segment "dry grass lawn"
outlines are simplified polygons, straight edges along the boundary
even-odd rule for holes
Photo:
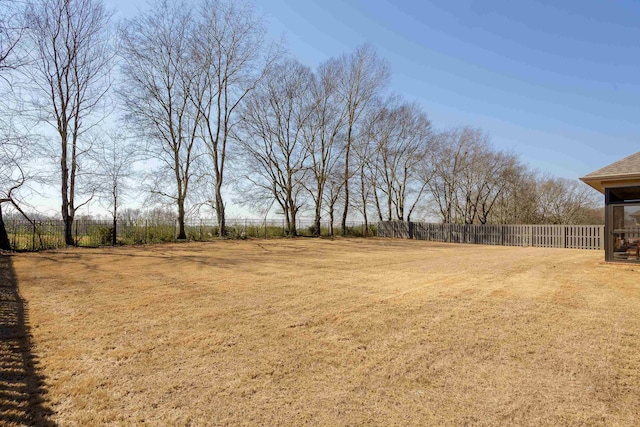
[[[283,240],[172,244],[143,247],[65,250],[2,257],[4,299],[19,309],[3,309],[2,377],[0,381],[0,423],[8,424],[113,425],[370,425],[637,425],[640,415],[640,267],[600,264],[603,253],[575,250],[454,245],[382,239],[355,240]],[[18,302],[27,307],[21,315]],[[20,294],[11,289],[14,281]]]

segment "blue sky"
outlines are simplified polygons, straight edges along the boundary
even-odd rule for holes
[[[393,75],[391,90],[423,104],[436,128],[470,124],[488,131],[496,147],[512,150],[533,167],[560,176],[576,178],[640,150],[640,1],[546,1],[466,0],[445,1],[373,0],[255,0],[256,6],[266,16],[273,39],[284,36],[291,53],[302,62],[313,67],[330,57],[350,51],[365,41],[371,42],[391,64]],[[129,16],[146,3],[137,0],[119,1],[106,2],[117,9],[119,16]]]

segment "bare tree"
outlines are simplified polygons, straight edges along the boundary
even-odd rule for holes
[[[510,153],[495,150],[490,144],[488,135],[480,130],[468,126],[447,131],[440,134],[437,149],[433,150],[431,160],[434,176],[433,182],[429,185],[432,196],[443,222],[463,223],[468,224],[480,223],[485,224],[495,217],[492,213],[497,204],[502,204],[499,210],[506,215],[504,203],[508,202],[503,196],[513,188],[519,185],[523,170],[516,156]]]
[[[321,219],[325,201],[327,181],[336,175],[336,171],[345,148],[338,139],[342,136],[346,115],[346,111],[341,105],[337,86],[340,78],[338,65],[336,60],[330,60],[320,65],[311,85],[312,109],[311,114],[303,131],[309,154],[310,182],[307,189],[313,200],[314,206],[314,235],[319,236],[321,232]],[[341,179],[338,188],[332,185],[333,190],[329,196],[331,223],[333,223],[333,210],[342,181]]]
[[[385,108],[384,99],[376,98],[367,110],[363,119],[363,125],[356,144],[352,147],[355,160],[356,172],[359,182],[359,196],[360,200],[359,207],[363,216],[364,224],[364,234],[367,235],[369,231],[369,214],[368,210],[370,204],[375,208],[377,215],[379,221],[384,221],[380,202],[378,195],[378,170],[377,166],[378,154],[376,144],[376,138],[382,136],[376,134],[377,121],[381,110]]]
[[[371,198],[375,190],[375,179],[376,181],[374,162],[371,160],[375,158],[375,150],[370,142],[369,131],[363,133],[358,144],[355,145],[354,153],[357,166],[357,175],[359,183],[359,199],[360,197],[359,209],[363,216],[364,228],[363,233],[365,237],[369,235],[369,218],[368,211]],[[379,200],[375,206],[379,206]]]
[[[371,122],[368,127],[367,133],[373,147],[372,152],[374,157],[370,160],[372,163],[373,178],[371,182],[375,193],[376,207],[379,213],[379,217],[389,220],[393,219],[392,207],[393,201],[392,187],[394,179],[392,175],[395,171],[391,167],[387,167],[387,163],[390,159],[389,148],[395,141],[397,128],[396,117],[392,112],[393,106],[389,107],[383,104],[379,108],[370,118]],[[383,208],[381,202],[386,201],[386,208]],[[386,215],[382,213],[385,211]]]
[[[593,189],[584,185],[580,181],[561,178],[543,176],[538,180],[537,187],[537,201],[539,220],[540,223],[560,224],[578,224],[587,223],[592,220],[592,210],[599,204],[596,200],[597,194]]]
[[[8,80],[7,72],[18,68],[24,64],[24,55],[18,52],[20,43],[26,29],[24,6],[25,2],[13,0],[0,0],[0,77],[6,81]]]
[[[511,177],[516,174],[522,167],[517,157],[512,153],[498,151],[486,156],[487,163],[481,176],[485,177],[480,181],[473,199],[474,207],[478,221],[482,224],[489,223],[491,215],[501,195],[508,190]]]
[[[20,132],[16,132],[14,121],[15,116],[5,100],[9,88],[11,73],[22,65],[21,57],[17,51],[25,29],[24,15],[21,3],[9,0],[0,1],[0,93],[3,99],[0,105],[2,113],[0,117],[0,249],[7,250],[11,249],[4,221],[2,208],[3,204],[12,206],[22,212],[17,202],[17,193],[25,186],[28,177],[25,168],[28,161],[27,141]]]
[[[110,85],[110,73],[114,55],[110,40],[109,25],[111,16],[100,0],[38,0],[28,11],[28,33],[33,46],[30,65],[26,70],[36,89],[34,107],[40,112],[39,118],[53,128],[57,134],[58,146],[55,152],[60,164],[61,213],[65,224],[65,242],[73,245],[72,224],[76,211],[90,200],[91,196],[78,204],[76,197],[81,183],[78,182],[82,156],[91,148],[83,142],[83,134],[101,119],[106,95]]]
[[[380,190],[386,200],[387,219],[410,220],[411,215],[424,193],[428,182],[421,179],[419,166],[424,162],[432,143],[431,125],[425,114],[417,104],[401,103],[397,98],[393,98],[380,108],[377,114],[372,116],[372,122],[368,128],[368,133],[374,145],[376,156],[374,166],[377,179],[375,185],[376,190]],[[377,196],[378,204],[381,197]]]
[[[532,224],[538,222],[536,188],[538,179],[535,172],[529,169],[516,158],[513,164],[508,167],[502,175],[503,185],[503,189],[498,195],[495,201],[493,208],[488,216],[487,222],[497,224]]]
[[[498,198],[508,186],[508,178],[518,166],[516,157],[512,154],[495,150],[490,145],[489,136],[478,129],[465,128],[465,132],[468,143],[464,157],[461,162],[458,194],[456,206],[458,217],[466,224],[480,223],[485,224]]]
[[[94,164],[94,171],[95,177],[98,181],[98,195],[102,204],[110,211],[113,220],[112,237],[112,244],[117,245],[117,223],[119,211],[123,201],[125,192],[131,189],[130,181],[135,175],[133,165],[140,160],[140,151],[136,144],[121,131],[113,130],[100,135],[95,142],[95,148],[91,154]]]
[[[28,220],[30,220],[23,210],[21,204],[20,192],[23,191],[29,182],[34,180],[27,168],[32,159],[26,135],[22,132],[17,132],[11,122],[0,118],[0,249],[5,250],[11,249],[3,217],[3,205],[9,205],[15,210],[19,212]]]
[[[178,215],[178,239],[186,239],[185,224],[186,204],[192,179],[195,173],[194,163],[198,159],[199,123],[202,115],[194,104],[191,93],[194,89],[198,71],[191,61],[191,47],[192,15],[190,9],[184,4],[159,1],[151,5],[151,9],[132,19],[124,21],[120,32],[123,82],[119,91],[124,102],[126,118],[135,136],[148,142],[147,155],[156,160],[159,166],[153,173],[153,183],[152,192],[163,199],[175,204]]]
[[[350,55],[345,55],[338,59],[341,76],[339,80],[339,88],[346,113],[343,187],[344,209],[342,215],[342,232],[346,234],[346,224],[350,202],[350,192],[349,180],[353,173],[350,161],[352,146],[358,131],[358,126],[365,110],[370,103],[390,81],[390,68],[387,62],[379,57],[373,47],[367,43],[358,48]]]
[[[243,107],[239,142],[244,156],[245,179],[249,187],[244,189],[250,196],[259,198],[267,196],[276,201],[285,216],[286,226],[288,235],[293,236],[297,235],[296,222],[297,213],[303,205],[304,180],[307,169],[308,147],[304,139],[304,130],[312,112],[310,97],[311,71],[297,62],[287,61],[274,67],[267,79],[260,83]]]
[[[325,185],[324,198],[324,208],[329,217],[329,235],[333,237],[335,229],[336,210],[341,197],[343,195],[342,190],[345,181],[342,174],[344,170],[343,165],[343,158],[338,158],[335,169],[334,167],[329,171]]]
[[[433,178],[428,185],[433,201],[436,206],[436,211],[439,215],[443,223],[448,223],[457,222],[455,214],[458,207],[457,192],[459,187],[460,173],[464,159],[467,153],[471,143],[469,133],[464,128],[444,131],[436,135],[435,142],[435,147],[430,153],[430,157],[429,161],[433,166]]]
[[[265,46],[266,27],[248,3],[220,0],[202,0],[196,19],[197,23],[190,37],[190,43],[193,48],[190,61],[195,76],[190,94],[191,99],[201,116],[199,134],[205,143],[213,171],[210,174],[214,189],[213,204],[217,217],[219,234],[222,238],[226,235],[225,216],[225,205],[222,192],[224,182],[228,143],[230,135],[237,123],[236,111],[246,97],[264,77],[278,56],[278,50],[273,46]]]

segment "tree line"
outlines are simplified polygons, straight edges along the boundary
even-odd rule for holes
[[[530,169],[516,154],[494,148],[486,131],[465,126],[444,130],[435,128],[421,105],[390,92],[391,68],[370,43],[327,60],[313,69],[297,61],[279,43],[268,40],[266,23],[250,3],[227,0],[198,0],[188,3],[157,0],[131,18],[116,22],[100,0],[0,0],[0,75],[3,98],[0,126],[0,246],[8,246],[2,220],[3,203],[24,214],[28,201],[42,182],[58,184],[67,244],[73,244],[72,225],[78,209],[96,198],[108,207],[115,223],[124,200],[134,194],[173,208],[179,224],[178,238],[185,238],[185,217],[204,206],[215,212],[220,236],[225,236],[226,205],[233,201],[263,213],[276,210],[284,216],[289,235],[297,235],[296,218],[303,213],[312,215],[318,235],[322,218],[345,231],[348,217],[359,216],[364,222],[429,217],[448,223],[580,223],[600,221],[592,192],[576,181],[542,175]]]

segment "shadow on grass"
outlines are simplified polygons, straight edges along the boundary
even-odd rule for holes
[[[38,361],[32,352],[32,347],[27,304],[20,296],[16,277],[10,256],[0,254],[0,425],[56,426],[49,418],[52,413],[46,406],[43,376],[39,374],[37,369]]]

